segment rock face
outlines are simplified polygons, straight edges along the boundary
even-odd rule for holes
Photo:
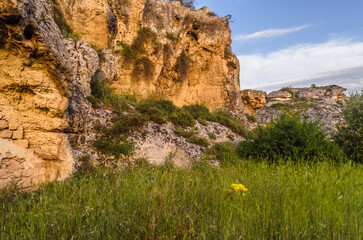
[[[304,88],[284,88],[279,91],[275,91],[270,93],[266,96],[267,100],[265,107],[256,110],[255,116],[259,122],[270,122],[271,118],[274,119],[284,112],[287,113],[293,113],[298,114],[305,119],[310,120],[320,120],[322,126],[325,131],[331,132],[336,130],[336,125],[342,121],[339,115],[344,106],[344,104],[346,97],[343,92],[347,89],[332,84],[331,86]]]
[[[52,18],[52,10],[46,2],[41,0],[33,1],[1,1],[0,6],[0,119],[2,123],[0,158],[0,187],[9,182],[19,182],[24,187],[30,186],[36,183],[67,178],[72,171],[73,158],[67,135],[63,132],[67,125],[66,114],[72,81],[69,58],[59,31]]]
[[[241,91],[241,95],[244,105],[248,111],[251,115],[254,115],[255,111],[256,110],[261,108],[265,106],[266,102],[266,96],[265,92],[257,90],[254,90],[249,89]]]
[[[95,129],[98,124],[105,124],[112,114],[106,110],[92,108],[89,102],[85,99],[91,92],[90,83],[95,80],[107,80],[119,93],[126,90],[138,93],[143,96],[156,95],[172,100],[179,106],[191,103],[203,103],[212,109],[224,106],[244,111],[237,81],[239,70],[239,63],[230,46],[231,42],[229,24],[226,19],[213,16],[207,8],[195,11],[185,8],[178,2],[167,2],[159,0],[14,0],[12,1],[0,1],[0,187],[11,182],[19,182],[23,188],[43,182],[64,179],[72,173],[75,158],[89,151],[90,144],[96,136]]]
[[[239,96],[237,80],[239,72],[239,62],[231,50],[231,33],[227,19],[214,16],[207,7],[194,11],[182,6],[177,2],[168,2],[160,0],[139,0],[105,1],[85,0],[81,1],[69,0],[57,0],[68,22],[80,35],[82,39],[102,48],[108,47],[116,49],[116,53],[108,52],[104,62],[112,62],[112,70],[108,69],[110,64],[102,65],[99,76],[110,81],[118,93],[132,91],[142,96],[155,95],[171,100],[178,106],[193,103],[203,103],[212,110],[227,105],[236,109],[242,109],[243,105]]]

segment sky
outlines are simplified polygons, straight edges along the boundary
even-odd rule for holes
[[[238,57],[241,69],[240,74],[241,89],[256,89],[263,90],[268,92],[289,86],[294,87],[308,87],[312,84],[320,86],[336,84],[348,89],[345,93],[360,92],[363,88],[363,0],[196,0],[197,9],[206,5],[219,16],[232,15],[232,22],[230,26],[232,30],[232,45],[233,51]]]

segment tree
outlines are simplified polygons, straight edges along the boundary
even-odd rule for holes
[[[363,89],[360,94],[358,93],[352,94],[347,102],[347,106],[342,112],[342,116],[344,120],[344,124],[338,127],[338,131],[334,137],[336,143],[342,146],[347,155],[353,160],[358,162],[363,163]]]

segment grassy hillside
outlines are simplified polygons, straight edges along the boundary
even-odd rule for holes
[[[141,164],[137,166],[125,166],[123,170],[98,169],[92,173],[79,173],[67,181],[47,184],[37,191],[29,193],[22,193],[14,191],[2,191],[0,202],[0,239],[263,239],[267,238],[282,239],[363,239],[363,166],[349,163],[332,164],[325,161],[314,164],[276,164],[270,165],[264,162],[257,162],[246,160],[234,164],[226,163],[216,169],[205,162],[193,166],[192,170],[180,169],[168,164],[158,167]],[[231,184],[243,184],[249,191],[236,191],[231,188]]]

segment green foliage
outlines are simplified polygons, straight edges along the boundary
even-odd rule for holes
[[[189,112],[182,109],[178,109],[170,115],[170,121],[174,124],[181,127],[193,127],[195,124],[196,123],[193,117]]]
[[[202,137],[195,136],[191,136],[191,137],[187,139],[188,142],[194,144],[204,147],[208,147],[209,143],[207,139]]]
[[[214,113],[214,115],[216,118],[216,122],[217,122],[229,128],[234,132],[244,137],[248,137],[249,133],[249,132],[244,123],[238,119],[234,118],[233,118],[227,113],[222,111],[218,111]]]
[[[363,213],[362,208],[363,202],[361,180],[363,173],[363,165],[318,163],[313,165],[299,164],[270,165],[263,162],[239,161],[238,164],[230,164],[217,168],[205,161],[194,165],[192,170],[167,166],[151,166],[147,164],[138,166],[129,166],[120,171],[97,169],[94,173],[77,175],[65,181],[55,182],[44,185],[38,190],[29,192],[9,191],[11,198],[3,198],[0,192],[0,239],[139,239],[360,239],[363,234]],[[244,197],[228,191],[231,184],[244,184],[248,191]]]
[[[258,121],[257,120],[255,116],[253,115],[251,115],[247,113],[245,115],[249,121],[254,122],[254,123]]]
[[[100,108],[100,105],[103,104],[107,106],[111,105],[114,106],[121,108],[127,108],[127,106],[126,102],[130,102],[126,98],[130,98],[126,93],[122,95],[119,95],[115,94],[113,90],[109,85],[106,80],[101,81],[97,80],[93,80],[91,83],[91,95],[86,98],[88,99],[94,108]]]
[[[180,128],[177,128],[173,129],[173,132],[179,136],[181,136],[185,138],[189,138],[195,135],[196,133],[195,134],[194,130],[186,131],[184,129]]]
[[[161,50],[162,46],[158,39],[157,34],[153,32],[150,28],[143,27],[138,30],[138,34],[131,45],[127,44],[124,42],[118,42],[118,45],[122,47],[121,51],[118,50],[124,58],[126,62],[134,64],[133,77],[139,78],[143,75],[146,78],[151,78],[154,73],[154,66],[152,62],[147,55],[147,52],[145,48],[145,44],[151,43],[154,48],[153,54],[157,53]]]
[[[209,121],[216,121],[216,117],[210,112],[208,108],[203,105],[199,104],[193,104],[191,105],[183,106],[183,110],[184,109],[187,111],[197,120],[201,119]]]
[[[112,124],[104,129],[100,138],[94,142],[94,145],[101,153],[113,156],[116,160],[130,155],[134,152],[135,148],[135,143],[131,140],[128,139],[128,137],[131,132],[141,128],[146,122],[144,116],[136,112],[126,114],[119,111],[116,116],[112,120]]]
[[[238,156],[236,152],[236,148],[235,144],[228,142],[224,142],[226,143],[218,143],[213,146],[211,150],[212,154],[214,154],[219,161],[223,164],[231,163],[235,163],[239,160]]]
[[[240,142],[237,148],[238,154],[242,157],[258,157],[267,158],[271,161],[282,158],[290,159],[294,161],[304,160],[313,161],[325,156],[337,159],[341,156],[341,152],[337,145],[336,145],[328,139],[324,131],[319,127],[318,122],[310,122],[302,120],[298,117],[292,117],[290,118],[285,115],[281,115],[276,122],[273,122],[265,127],[259,126],[255,131],[255,136],[250,136],[247,141]]]
[[[347,105],[342,114],[344,120],[344,124],[342,126],[338,126],[338,131],[334,137],[338,145],[342,146],[347,155],[357,162],[363,163],[363,91],[360,93],[352,94],[349,99],[346,103]]]
[[[161,124],[166,123],[169,119],[171,114],[175,112],[177,108],[171,101],[167,100],[161,100],[147,99],[140,103],[136,106],[136,110],[142,114],[150,120],[156,123]]]
[[[200,122],[206,121],[204,120],[215,122],[217,122],[229,128],[234,132],[242,136],[247,136],[249,133],[243,122],[236,118],[231,117],[228,113],[220,110],[216,111],[212,113],[203,105],[197,104],[192,104],[194,105],[183,106],[183,108],[187,111],[196,119],[203,125],[205,125]]]
[[[116,137],[111,138],[111,134],[109,138],[104,136],[94,142],[94,145],[101,153],[114,156],[116,158],[114,159],[119,159],[124,156],[128,156],[128,155],[132,154],[135,149],[135,144],[132,140],[128,140],[126,136],[121,135]]]
[[[179,38],[179,37],[175,35],[175,34],[171,32],[167,32],[166,35],[166,37],[170,40],[175,43],[178,42]]]
[[[209,137],[210,138],[215,140],[217,138],[215,134],[212,132],[208,132],[207,134]]]
[[[74,40],[78,40],[80,39],[80,35],[74,31],[72,29],[68,24],[66,21],[64,16],[61,10],[60,9],[59,3],[55,0],[53,0],[54,6],[54,20],[61,32],[64,38],[71,38]]]

